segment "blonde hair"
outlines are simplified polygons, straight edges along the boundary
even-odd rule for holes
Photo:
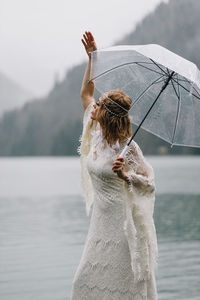
[[[103,100],[103,104],[96,117],[97,121],[100,123],[102,130],[103,135],[107,141],[111,146],[118,140],[120,143],[131,136],[131,121],[129,116],[127,112],[131,107],[131,98],[127,95],[121,90],[117,89],[118,90],[112,90],[106,93]]]

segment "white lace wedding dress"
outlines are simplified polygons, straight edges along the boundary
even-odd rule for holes
[[[154,173],[152,167],[145,159],[137,143],[132,141],[130,148],[125,157],[126,169],[129,175],[129,184],[118,177],[112,170],[112,165],[118,154],[122,150],[126,143],[121,144],[117,143],[111,148],[102,136],[102,132],[100,126],[89,117],[93,108],[93,102],[87,108],[84,113],[83,126],[83,132],[80,140],[81,144],[79,151],[81,155],[81,167],[82,183],[86,206],[86,211],[88,216],[92,203],[93,207],[89,229],[81,259],[73,280],[70,300],[157,300],[157,293],[155,277],[155,270],[157,266],[157,245],[156,232],[153,219],[153,215],[155,195]]]

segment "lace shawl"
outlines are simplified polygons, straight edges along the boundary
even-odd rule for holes
[[[157,266],[158,253],[156,232],[153,217],[155,198],[155,187],[154,172],[151,166],[144,157],[142,152],[137,143],[133,141],[125,155],[126,163],[126,169],[128,176],[128,183],[125,182],[125,189],[127,196],[124,203],[125,220],[124,221],[124,230],[128,241],[131,257],[131,263],[135,278],[136,281],[147,280],[151,278],[151,272],[156,270]]]
[[[150,279],[152,271],[154,271],[157,267],[157,259],[158,255],[156,231],[154,225],[153,216],[155,197],[155,191],[154,172],[151,166],[144,157],[140,148],[136,142],[132,141],[128,150],[125,155],[125,169],[128,175],[128,183],[124,182],[125,195],[123,204],[124,212],[124,231],[129,245],[131,260],[131,264],[134,275],[134,280],[136,281],[146,280]],[[84,113],[83,122],[83,131],[79,140],[81,144],[78,148],[78,153],[80,154],[81,172],[81,182],[86,208],[86,214],[89,216],[90,209],[93,202],[94,193],[90,176],[87,169],[87,159],[90,149],[90,144],[94,127],[94,123],[90,117],[91,112],[93,108],[94,100],[89,104]],[[101,131],[99,131],[99,141],[102,141]],[[109,151],[112,151],[111,146]]]

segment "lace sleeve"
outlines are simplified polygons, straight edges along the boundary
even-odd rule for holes
[[[80,143],[81,143],[77,150],[80,156],[81,172],[81,185],[82,187],[87,216],[89,216],[91,206],[93,203],[93,189],[91,180],[87,167],[87,158],[90,150],[91,136],[91,131],[93,122],[90,116],[93,108],[93,105],[95,102],[94,98],[93,100],[87,107],[84,112],[83,121],[83,129],[82,134],[79,139]]]
[[[84,112],[83,121],[83,130],[84,128],[91,119],[90,116],[91,112],[93,108],[93,103],[94,105],[95,101],[93,97],[92,101],[87,107]]]
[[[78,154],[81,155],[81,154],[85,154],[85,155],[89,153],[90,145],[91,132],[92,124],[92,120],[90,116],[93,109],[93,105],[95,102],[94,98],[93,98],[92,102],[88,105],[84,112],[83,119],[83,128],[82,133],[79,139],[80,144],[81,143],[77,150]]]
[[[148,193],[151,193],[155,191],[154,171],[151,165],[146,161],[140,148],[136,142],[132,141],[128,150],[125,156],[127,158],[128,166],[127,174],[128,176],[128,180],[129,190],[132,191],[134,187],[136,190],[141,191]]]

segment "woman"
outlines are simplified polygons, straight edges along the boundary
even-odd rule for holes
[[[82,103],[84,108],[83,131],[80,140],[81,144],[79,150],[81,162],[81,176],[87,215],[89,215],[91,205],[94,204],[89,229],[80,263],[74,277],[70,300],[157,300],[155,273],[157,254],[157,245],[156,232],[153,219],[153,215],[155,195],[154,172],[151,166],[145,159],[137,143],[132,141],[124,158],[119,156],[128,139],[131,135],[131,122],[128,114],[131,104],[131,99],[120,90],[110,91],[101,96],[96,104],[94,98],[94,82],[88,83],[91,63],[91,57],[90,52],[97,50],[97,46],[91,32],[84,32],[82,42],[89,57],[89,61],[84,75],[81,93]]]

